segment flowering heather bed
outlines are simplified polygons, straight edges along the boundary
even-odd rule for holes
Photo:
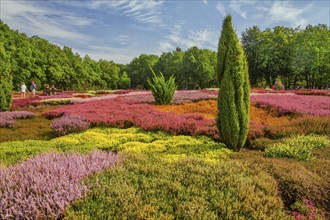
[[[283,95],[279,94],[275,95],[267,95],[263,95],[251,96],[251,102],[256,102],[259,107],[269,109],[274,109],[278,115],[292,114],[299,114],[318,115],[323,116],[330,115],[330,97],[324,96],[312,96],[290,95]]]
[[[6,112],[0,112],[0,127],[12,127],[14,124],[14,119],[22,119],[31,118],[35,116],[35,114],[31,112],[25,111],[10,111]]]
[[[12,102],[12,109],[16,109],[22,107],[32,106],[36,106],[41,105],[40,100],[41,102],[41,98],[36,96],[37,97],[32,98],[20,99],[13,99]]]
[[[330,90],[324,90],[310,89],[292,90],[277,90],[258,88],[253,88],[251,92],[254,93],[264,94],[267,93],[276,94],[280,93],[281,94],[286,93],[290,93],[298,95],[308,95],[325,96],[330,96]]]
[[[89,155],[67,154],[59,154],[53,153],[40,155],[20,164],[6,168],[0,168],[0,219],[57,219],[61,217],[66,206],[75,199],[81,198],[86,194],[88,187],[81,182],[82,178],[95,172],[113,167],[118,160],[118,155],[112,153],[96,151]]]
[[[58,119],[53,120],[51,126],[54,131],[55,131],[57,135],[65,135],[74,132],[86,130],[90,125],[90,123],[86,121],[86,119],[82,116],[68,115],[66,115]]]
[[[171,113],[160,112],[156,110],[149,104],[139,104],[132,101],[128,101],[121,97],[113,99],[103,100],[84,103],[78,105],[64,106],[54,110],[45,113],[45,117],[52,118],[64,115],[76,115],[85,117],[92,125],[103,125],[120,127],[121,128],[130,127],[134,125],[146,130],[161,130],[175,134],[200,135],[205,134],[217,138],[218,134],[216,127],[214,125],[214,120],[206,120],[200,115],[191,114],[187,115],[179,115]]]

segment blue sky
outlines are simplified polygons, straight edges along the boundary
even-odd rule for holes
[[[37,35],[57,45],[70,47],[82,56],[88,54],[94,59],[101,59],[112,60],[118,63],[128,63],[134,58],[143,53],[159,55],[163,52],[173,51],[177,46],[184,50],[195,45],[201,48],[216,50],[223,18],[226,13],[230,13],[233,18],[233,23],[239,37],[245,29],[257,25],[262,29],[271,28],[277,25],[294,27],[320,23],[329,25],[329,1],[306,1],[302,0],[292,1],[247,1],[229,0],[225,1],[205,0],[168,0],[164,1],[154,0],[84,0],[32,1],[0,0],[0,19],[7,23],[11,28],[25,33],[29,36]]]

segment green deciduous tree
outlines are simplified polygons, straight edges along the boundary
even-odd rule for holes
[[[232,19],[230,15],[227,15],[224,20],[218,47],[218,56],[217,73],[219,81],[218,109],[219,111],[217,119],[217,124],[221,139],[227,146],[235,151],[239,151],[244,146],[248,133],[250,102],[250,87],[248,75],[248,68],[246,58],[242,47],[239,43],[238,39],[232,25]]]
[[[9,56],[6,52],[3,43],[0,42],[0,111],[4,111],[9,110],[10,106],[11,106],[12,96],[12,80],[11,69],[9,60]]]

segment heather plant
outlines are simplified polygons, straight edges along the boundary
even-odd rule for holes
[[[240,163],[228,161],[214,164],[199,160],[189,158],[170,163],[158,157],[140,155],[128,157],[122,165],[94,176],[88,182],[91,190],[87,197],[77,200],[66,209],[64,219],[173,219],[287,219],[283,211],[283,205],[279,197],[275,180],[261,170],[251,170]]]
[[[156,104],[168,104],[170,103],[172,99],[177,86],[175,82],[175,78],[176,77],[172,76],[166,81],[166,80],[164,76],[161,72],[159,76],[156,75],[152,68],[150,68],[152,72],[153,76],[153,78],[152,79],[148,78],[147,80],[149,87],[152,92],[153,97],[154,96]]]
[[[114,167],[118,160],[118,155],[110,152],[95,151],[88,155],[68,154],[57,154],[53,153],[40,155],[20,164],[6,168],[0,168],[0,219],[58,219],[62,217],[63,210],[74,200],[81,198],[85,195],[89,187],[82,183],[82,178],[95,172]]]
[[[311,159],[312,155],[312,150],[327,147],[330,145],[329,139],[325,136],[311,135],[304,136],[302,135],[298,135],[300,136],[295,136],[283,139],[282,142],[274,144],[275,145],[270,146],[265,149],[265,155],[268,157],[284,157],[295,158],[295,159],[307,161]]]
[[[224,18],[221,35],[218,46],[217,75],[219,83],[218,108],[217,126],[219,131],[221,140],[231,149],[238,152],[244,145],[248,135],[250,111],[250,88],[247,61],[242,47],[239,43],[238,39],[232,25],[232,19],[230,15],[228,15]]]
[[[12,103],[12,109],[16,109],[24,107],[34,106],[38,106],[41,105],[41,101],[42,99],[40,97],[36,96],[34,98],[18,99],[14,99]]]
[[[5,112],[0,112],[0,127],[13,127],[15,122],[14,119],[25,119],[34,117],[35,115],[34,113],[26,111],[7,111]]]
[[[296,219],[305,220],[311,220],[309,219],[316,220],[325,220],[326,218],[321,209],[316,208],[311,200],[305,198],[303,202],[297,202],[291,205],[291,208],[296,211],[292,211],[291,213]]]
[[[76,115],[85,117],[93,126],[113,126],[123,128],[134,126],[138,126],[144,130],[153,131],[162,130],[177,135],[181,134],[186,135],[207,135],[216,139],[218,136],[216,129],[214,125],[214,120],[206,120],[200,115],[188,114],[190,115],[179,115],[171,113],[160,112],[154,109],[151,105],[134,101],[135,100],[129,101],[122,97],[116,97],[118,98],[96,101],[92,101],[75,105],[64,106],[45,113],[44,115],[49,118],[58,117],[64,115]]]
[[[65,105],[72,104],[73,101],[79,98],[52,98],[50,99],[43,99],[41,102],[42,104],[47,105]]]
[[[275,113],[279,116],[289,114],[302,114],[324,116],[330,116],[330,109],[329,105],[330,101],[330,97],[326,96],[311,96],[293,95],[281,94],[271,95],[267,95],[261,94],[263,95],[251,96],[251,102],[256,102],[258,107],[264,108]]]
[[[143,132],[137,128],[122,129],[114,128],[93,128],[81,133],[71,134],[53,139],[48,141],[44,140],[32,140],[8,142],[0,143],[0,164],[7,165],[19,162],[44,152],[76,152],[87,153],[93,150],[98,149],[125,152],[129,152],[153,154],[158,154],[167,160],[173,161],[180,158],[191,157],[201,158],[213,162],[220,161],[227,158],[232,152],[224,147],[224,145],[218,143],[207,137],[201,136],[197,137],[185,136],[175,136],[162,132]]]
[[[51,125],[52,128],[58,136],[63,135],[69,134],[70,133],[82,131],[87,129],[90,127],[90,123],[82,116],[68,115],[66,115],[62,117],[53,121]]]

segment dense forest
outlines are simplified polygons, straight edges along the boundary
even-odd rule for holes
[[[65,90],[112,89],[122,89],[131,88],[148,89],[147,78],[152,76],[150,66],[157,73],[162,72],[167,79],[174,74],[179,89],[198,89],[216,87],[216,76],[215,71],[217,59],[216,51],[201,49],[195,46],[183,51],[177,47],[175,51],[163,53],[159,56],[144,54],[134,58],[129,64],[124,65],[105,60],[93,60],[87,55],[82,57],[66,45],[62,48],[36,36],[29,37],[25,34],[12,30],[0,20],[0,49],[7,62],[2,61],[1,65],[6,66],[6,70],[10,70],[14,90],[18,90],[21,82],[29,83],[33,79],[41,90],[44,84],[53,84]],[[241,42],[247,54],[251,84],[255,87],[269,87],[277,81],[283,83],[286,88],[294,88],[298,86],[303,86],[309,88],[322,88],[329,87],[330,73],[329,29],[325,24],[315,26],[308,26],[304,29],[296,28],[276,27],[272,29],[261,30],[257,27],[248,28],[242,35]]]

